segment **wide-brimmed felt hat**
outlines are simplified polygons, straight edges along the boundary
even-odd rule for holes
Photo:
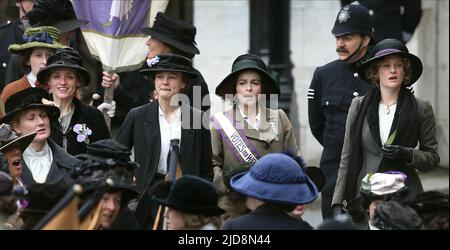
[[[39,27],[30,27],[25,30],[23,37],[24,42],[20,44],[12,44],[8,47],[8,51],[14,54],[19,54],[24,52],[25,50],[38,47],[41,47],[53,49],[63,48],[67,46],[60,44],[60,37],[61,33],[57,28],[50,26],[41,26]]]
[[[28,17],[32,26],[41,25],[49,25],[53,26],[57,28],[63,33],[74,30],[89,22],[85,20],[78,20],[74,11],[72,3],[68,0],[37,0],[34,5],[32,10],[27,14]]]
[[[212,183],[198,177],[190,175],[184,175],[175,181],[167,197],[161,197],[153,198],[156,202],[168,207],[187,213],[209,216],[216,216],[225,212],[217,205],[219,197],[218,191]]]
[[[147,65],[148,67],[140,71],[141,74],[154,78],[154,75],[159,72],[180,72],[186,75],[190,80],[197,77],[196,73],[192,69],[192,61],[184,56],[173,54],[162,54],[150,59],[147,59]]]
[[[237,57],[233,63],[231,73],[226,76],[216,88],[215,94],[225,99],[225,94],[233,94],[236,87],[235,79],[240,72],[244,70],[253,70],[257,71],[260,75],[262,79],[262,83],[265,84],[265,92],[261,94],[265,94],[267,95],[274,94],[280,94],[280,89],[276,80],[270,75],[264,62],[260,58],[255,55],[251,54],[245,54]]]
[[[68,47],[67,48],[57,49],[54,54],[49,57],[47,61],[47,66],[39,71],[37,75],[37,80],[42,84],[47,84],[52,69],[59,68],[69,68],[74,70],[79,73],[79,75],[83,78],[84,86],[89,85],[90,81],[90,75],[88,71],[83,67],[83,60],[79,53],[72,48]]]
[[[59,117],[60,113],[60,109],[53,103],[49,101],[49,95],[44,89],[36,87],[37,88],[28,88],[16,93],[12,95],[6,100],[5,105],[5,109],[6,115],[0,119],[0,123],[6,123],[10,124],[11,120],[21,111],[32,108],[40,108],[46,110],[49,117],[52,121],[56,121]]]
[[[37,134],[38,133],[31,133],[26,135],[18,136],[10,125],[4,123],[0,125],[0,151],[2,152],[6,152],[9,148],[14,147],[18,147],[21,151],[22,152],[26,149],[33,140]]]
[[[427,213],[434,213],[440,211],[448,211],[449,207],[449,195],[441,192],[433,191],[426,191],[428,192],[419,193],[413,201],[408,202],[409,207],[410,206],[420,214]]]
[[[387,201],[381,203],[375,210],[373,218],[370,223],[379,229],[384,230],[418,230],[422,229],[422,220],[415,210],[407,205],[396,201]]]
[[[369,52],[369,58],[357,67],[357,70],[360,76],[367,81],[369,81],[367,78],[366,73],[369,67],[375,63],[381,60],[387,56],[393,55],[397,55],[403,58],[409,59],[412,73],[410,81],[406,86],[410,86],[417,81],[420,77],[423,71],[423,66],[421,60],[416,56],[410,53],[408,49],[405,44],[398,40],[393,38],[389,38],[381,41],[376,44]],[[379,84],[377,83],[371,82],[374,84]]]
[[[349,34],[363,34],[371,36],[373,41],[374,35],[373,20],[368,9],[364,6],[355,2],[350,4],[343,6],[339,12],[336,18],[335,23],[332,29],[332,34],[337,37]]]
[[[133,178],[136,168],[139,168],[138,164],[131,161],[130,158],[131,152],[126,146],[112,139],[105,139],[94,142],[88,145],[86,154],[77,155],[76,157],[87,163],[87,168],[81,169],[80,177],[78,180],[82,182],[86,180],[91,181],[97,181],[100,179],[110,178],[113,182],[109,190],[119,190],[123,191],[122,200],[126,202],[137,197],[139,193],[133,183]],[[93,171],[97,171],[96,176],[92,178]],[[88,161],[98,163],[96,164],[89,164]]]
[[[196,27],[189,23],[189,22],[171,17],[161,12],[158,12],[155,19],[154,23],[152,27],[147,27],[142,29],[143,33],[151,36],[151,38],[155,39],[170,45],[177,49],[189,54],[200,54],[200,52],[196,46],[195,38],[196,32]]]
[[[296,160],[286,154],[278,153],[272,153],[262,157],[253,165],[249,171],[236,175],[232,178],[230,183],[232,188],[236,191],[247,196],[271,203],[291,205],[295,205],[308,204],[315,200],[318,196],[319,191],[313,182]]]

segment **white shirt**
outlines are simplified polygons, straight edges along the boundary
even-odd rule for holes
[[[30,72],[31,73],[27,74],[27,79],[31,86],[32,87],[36,87],[35,83],[37,79],[36,76],[35,76]]]
[[[380,103],[378,112],[379,116],[379,125],[381,144],[383,145],[385,144],[389,137],[389,133],[391,129],[396,109],[397,104],[396,104],[389,106],[389,114],[386,113],[387,106],[383,104]]]
[[[48,174],[53,160],[52,152],[50,148],[46,142],[44,149],[38,152],[33,149],[34,148],[28,147],[23,153],[23,158],[25,162],[32,174],[34,180],[38,183],[45,183]]]
[[[176,112],[175,119],[169,124],[165,117],[163,110],[159,106],[159,120],[161,140],[161,148],[158,167],[157,173],[161,174],[166,175],[168,171],[168,156],[170,149],[170,141],[173,139],[179,139],[181,143],[181,109],[177,108]]]
[[[245,122],[254,128],[254,129],[259,130],[260,125],[261,123],[260,119],[261,113],[260,109],[259,109],[255,119],[256,121],[255,125],[254,123],[253,125],[248,118],[248,117],[243,111],[238,104],[238,108]]]

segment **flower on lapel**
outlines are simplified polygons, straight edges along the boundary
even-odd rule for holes
[[[89,143],[89,137],[92,133],[92,130],[85,125],[87,124],[77,124],[73,127],[73,131],[78,134],[77,136],[77,140],[78,142],[82,142]]]
[[[157,56],[154,57],[150,59],[147,59],[146,61],[148,66],[151,67],[156,64],[160,61],[160,58]]]

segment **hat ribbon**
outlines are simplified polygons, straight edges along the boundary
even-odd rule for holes
[[[400,52],[404,52],[403,51],[396,49],[384,49],[379,51],[374,55],[377,56],[382,56],[388,54],[396,53]]]
[[[48,34],[50,33],[43,31],[45,32],[41,32],[35,35],[23,35],[23,41],[24,39],[25,43],[38,42],[42,42],[50,44],[54,43],[53,42],[53,38]]]

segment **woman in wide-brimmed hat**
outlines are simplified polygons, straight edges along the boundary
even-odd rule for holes
[[[272,105],[280,93],[280,89],[276,80],[270,75],[264,62],[256,56],[251,54],[245,54],[237,57],[233,63],[231,72],[217,87],[215,93],[226,101],[233,101],[233,107],[225,112],[217,113],[210,117],[213,125],[211,130],[214,174],[214,182],[222,192],[226,190],[223,181],[223,172],[229,171],[223,166],[232,166],[236,163],[254,162],[262,156],[269,153],[285,151],[289,151],[298,156],[299,151],[291,123],[283,110],[279,109],[275,110],[266,107],[266,101]]]
[[[223,229],[228,230],[312,230],[311,226],[300,218],[293,218],[287,214],[292,211],[299,205],[305,205],[314,201],[318,196],[319,190],[315,183],[323,183],[323,174],[317,176],[315,173],[307,174],[308,171],[303,160],[283,153],[272,153],[264,156],[253,165],[250,170],[236,175],[231,178],[230,183],[233,190],[241,194],[246,196],[246,205],[252,212],[248,214],[229,220],[224,223]]]
[[[71,155],[77,155],[86,152],[86,144],[111,137],[103,115],[99,110],[80,101],[76,95],[79,90],[90,83],[90,76],[87,70],[83,66],[83,62],[81,57],[78,52],[71,48],[57,49],[54,54],[49,57],[47,67],[40,70],[37,76],[38,81],[42,84],[48,86],[49,90],[54,101],[61,111],[59,119],[60,129],[53,129],[51,138]]]
[[[409,52],[406,46],[401,42],[395,39],[385,39],[374,46],[370,53],[370,58],[357,68],[360,76],[377,87],[369,92],[366,96],[354,98],[349,111],[339,171],[332,204],[338,209],[359,195],[358,190],[365,175],[369,173],[392,171],[401,171],[408,176],[405,183],[409,190],[407,200],[415,197],[419,193],[424,191],[417,171],[429,171],[436,168],[439,163],[439,156],[437,152],[436,123],[433,110],[430,103],[415,97],[409,88],[418,80],[421,75],[423,67],[420,59]],[[417,144],[421,145],[416,149]]]
[[[71,183],[70,172],[79,161],[65,152],[65,151],[49,138],[52,130],[52,125],[56,123],[60,113],[59,108],[48,100],[49,98],[48,92],[41,88],[27,88],[9,97],[5,103],[6,115],[0,119],[0,123],[6,123],[12,126],[15,132],[21,135],[27,135],[31,133],[37,133],[28,147],[23,151],[22,158],[22,172],[20,179],[23,185],[27,186],[34,183],[50,183],[62,180]]]
[[[187,175],[176,180],[166,197],[154,197],[153,199],[158,203],[167,207],[164,215],[167,225],[167,230],[197,230],[201,229],[210,230],[215,230],[220,228],[221,224],[221,220],[220,215],[225,212],[217,205],[219,196],[218,192],[212,183],[195,176]]]
[[[20,55],[22,60],[21,64],[25,71],[26,72],[24,76],[18,80],[6,85],[2,93],[2,99],[5,103],[10,96],[26,88],[39,86],[39,82],[36,82],[38,72],[47,65],[47,59],[54,51],[56,49],[65,47],[59,42],[61,33],[57,28],[50,26],[42,26],[38,27],[32,27],[25,29],[24,38],[25,43],[21,44],[11,44],[8,49],[11,53]]]
[[[211,143],[209,125],[202,111],[180,103],[182,95],[186,89],[191,87],[187,81],[196,75],[191,71],[192,63],[188,58],[173,54],[162,54],[149,60],[147,68],[140,72],[153,80],[158,99],[145,105],[132,109],[127,115],[117,135],[116,139],[130,149],[134,148],[135,161],[142,167],[136,173],[137,188],[142,194],[141,199],[147,197],[147,190],[157,181],[165,178],[168,171],[168,155],[172,140],[176,139],[180,140],[180,150],[179,161],[182,174],[189,174],[212,180],[211,153]],[[141,200],[136,212],[139,222],[147,223],[147,219],[138,217],[141,213],[144,217],[149,215],[149,199]]]
[[[37,133],[32,133],[24,135],[18,136],[11,126],[7,124],[0,124],[0,150],[3,154],[7,161],[8,165],[8,169],[9,173],[13,180],[14,185],[22,185],[19,177],[22,173],[22,166],[21,162],[22,154],[29,145],[33,140]]]

